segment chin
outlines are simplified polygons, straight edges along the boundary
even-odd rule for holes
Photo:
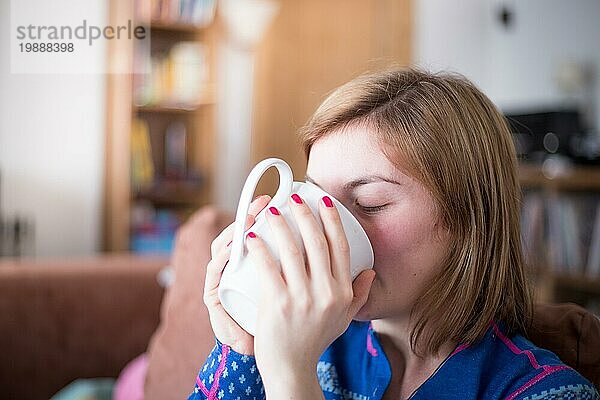
[[[370,321],[382,319],[392,318],[392,319],[400,317],[409,316],[412,308],[409,306],[405,306],[402,304],[400,299],[393,300],[378,298],[374,291],[371,291],[366,303],[362,306],[353,318],[353,320],[360,321]],[[394,308],[391,304],[397,305]]]
[[[375,312],[374,311],[372,306],[371,305],[370,299],[368,299],[366,303],[361,308],[353,318],[353,320],[360,321],[370,321],[374,319],[378,319],[377,313]]]

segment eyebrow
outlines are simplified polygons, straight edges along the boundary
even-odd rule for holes
[[[346,183],[341,187],[347,191],[351,191],[359,186],[377,182],[385,182],[397,185],[402,185],[401,183],[395,180],[390,178],[377,175],[368,175],[353,180]],[[324,190],[324,189],[309,176],[305,175],[304,180],[313,184]]]

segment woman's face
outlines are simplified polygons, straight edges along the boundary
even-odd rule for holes
[[[336,131],[318,140],[311,149],[307,169],[307,179],[312,181],[331,194],[347,207],[363,226],[372,244],[375,256],[374,269],[377,273],[367,302],[356,316],[357,321],[408,316],[413,305],[429,278],[435,273],[446,250],[448,241],[447,232],[436,223],[434,199],[420,182],[402,172],[389,162],[367,128],[359,126],[351,126],[341,131]]]

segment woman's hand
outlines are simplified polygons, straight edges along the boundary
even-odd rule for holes
[[[214,333],[219,341],[230,346],[236,352],[241,354],[254,355],[254,341],[253,337],[240,327],[229,315],[222,306],[218,294],[218,289],[223,271],[229,259],[232,245],[230,246],[233,235],[235,222],[224,229],[213,241],[211,245],[211,259],[207,266],[203,299],[208,309],[211,325]],[[245,230],[249,229],[254,223],[256,215],[270,202],[270,196],[264,195],[258,197],[251,203],[245,226]]]
[[[310,209],[297,195],[293,195],[290,205],[303,240],[306,253],[306,261],[298,247],[284,218],[271,206],[266,214],[273,236],[277,238],[281,268],[271,255],[262,239],[253,233],[248,233],[246,243],[250,255],[259,271],[262,288],[254,347],[258,367],[268,390],[270,379],[276,385],[281,383],[282,378],[302,379],[306,382],[315,380],[317,361],[325,349],[346,330],[352,319],[366,301],[375,274],[374,270],[366,270],[357,277],[353,284],[350,269],[350,256],[349,247],[338,212],[329,198],[319,202],[319,214],[324,227],[322,231]]]

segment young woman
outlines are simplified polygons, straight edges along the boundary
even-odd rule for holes
[[[446,74],[431,74],[412,69],[402,69],[361,76],[337,89],[326,99],[300,133],[308,163],[306,177],[339,200],[356,216],[371,240],[375,256],[375,266],[350,281],[348,245],[337,211],[326,196],[315,216],[297,194],[289,199],[306,248],[305,258],[296,247],[285,219],[272,206],[267,213],[268,222],[279,243],[281,266],[273,260],[260,237],[249,231],[245,242],[265,286],[255,338],[247,334],[225,312],[216,296],[220,278],[229,256],[232,226],[226,228],[212,244],[212,259],[207,267],[204,296],[217,342],[201,371],[190,399],[472,399],[598,399],[594,386],[548,351],[536,347],[522,336],[532,313],[530,290],[524,269],[519,230],[519,189],[515,152],[507,124],[492,102],[463,77]],[[270,202],[267,195],[256,199],[246,226],[252,226],[254,216]],[[323,232],[315,219],[323,220]]]

